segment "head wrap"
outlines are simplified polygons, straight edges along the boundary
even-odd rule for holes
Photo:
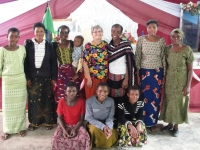
[[[172,36],[175,32],[178,33],[182,40],[184,37],[184,33],[181,29],[177,28],[173,30],[172,31],[170,35]]]

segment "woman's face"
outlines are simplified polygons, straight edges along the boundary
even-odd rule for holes
[[[96,91],[97,96],[99,101],[102,102],[105,100],[109,93],[109,88],[106,86],[99,86],[97,90]]]
[[[43,28],[41,27],[36,27],[34,31],[34,33],[36,41],[40,42],[44,40],[43,39],[45,32]]]
[[[170,36],[172,44],[181,44],[182,40],[181,35],[180,37],[179,33],[175,32],[172,34],[170,35],[172,36]]]
[[[65,93],[67,96],[68,100],[72,101],[75,100],[75,99],[77,95],[77,91],[76,87],[67,87],[67,88],[65,92]]]
[[[17,32],[11,32],[13,31],[9,32],[9,33],[7,37],[8,41],[11,46],[13,46],[17,45],[17,44],[19,40],[19,33]]]
[[[128,94],[127,92],[127,95],[129,98],[130,103],[133,104],[138,101],[140,94],[138,90],[130,90]]]
[[[111,30],[111,36],[114,41],[119,39],[122,31],[121,32],[121,27],[119,26],[114,26]]]
[[[59,35],[61,40],[66,40],[68,37],[69,32],[67,28],[66,27],[62,27],[59,31]]]
[[[94,28],[92,34],[93,39],[97,40],[101,40],[103,35],[103,32],[101,28]]]
[[[156,35],[158,28],[156,24],[154,23],[150,23],[147,27],[147,33],[150,35]]]

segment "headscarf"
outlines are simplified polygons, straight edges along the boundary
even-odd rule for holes
[[[170,34],[171,35],[173,35],[176,31],[180,36],[182,40],[184,37],[184,33],[181,29],[177,28],[173,30],[172,31]]]

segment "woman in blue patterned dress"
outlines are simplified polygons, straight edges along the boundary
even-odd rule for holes
[[[144,118],[144,122],[146,126],[146,127],[150,127],[152,131],[155,131],[158,118],[159,110],[160,112],[161,92],[162,84],[164,83],[165,67],[166,66],[165,59],[164,50],[165,46],[165,42],[164,38],[160,37],[161,36],[156,35],[158,29],[158,25],[157,21],[153,20],[149,20],[146,25],[148,34],[143,36],[139,37],[136,47],[136,53],[135,58],[136,56],[137,77],[138,85],[141,86],[142,94],[141,94],[145,104],[144,105],[144,113],[143,111]]]

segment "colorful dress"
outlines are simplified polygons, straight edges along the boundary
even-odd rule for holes
[[[147,143],[147,132],[145,126],[143,122],[143,111],[144,103],[142,100],[138,100],[135,104],[131,104],[128,99],[128,98],[124,99],[121,99],[118,104],[118,114],[120,114],[118,117],[119,124],[118,125],[117,131],[119,132],[119,138],[116,144],[116,146],[120,147],[135,146],[139,146],[141,142],[142,143]],[[142,125],[142,127],[143,133],[140,133],[137,139],[136,137],[135,139],[129,135],[128,126],[127,128],[128,123],[131,123],[135,128],[140,121]]]
[[[108,80],[107,82],[110,88],[110,96],[114,99],[116,107],[117,107],[118,101],[125,95],[126,91],[123,87],[122,89],[122,84],[124,80],[126,72],[126,68],[128,68],[128,75],[129,79],[128,82],[128,86],[132,86],[134,83],[134,61],[133,59],[134,55],[132,51],[132,46],[131,48],[130,42],[126,41],[121,41],[116,47],[113,43],[113,40],[111,40],[111,41],[108,45],[108,55],[109,69],[109,73]]]
[[[77,136],[73,138],[64,138],[63,134],[63,130],[61,126],[59,124],[52,138],[52,150],[90,150],[90,139],[89,135],[84,127],[80,126],[77,133]],[[85,104],[84,100],[80,99],[78,99],[77,103],[73,106],[71,107],[67,105],[64,99],[65,98],[63,98],[59,100],[59,102],[57,110],[58,115],[61,115],[65,124],[65,127],[71,129],[79,122],[81,115],[85,114]]]
[[[144,113],[143,111],[144,118],[144,122],[147,127],[151,127],[157,124],[159,112],[160,110],[161,94],[162,88],[162,81],[163,77],[165,74],[165,67],[166,65],[164,51],[165,45],[165,41],[162,37],[156,42],[150,42],[145,39],[145,36],[141,36],[138,40],[136,47],[136,56],[135,54],[136,60],[136,66],[139,71],[140,78],[141,84],[141,91],[142,91],[141,95],[144,100]]]
[[[106,82],[107,78],[108,68],[108,59],[107,50],[106,45],[107,47],[107,42],[103,41],[98,45],[92,45],[91,43],[87,43],[83,52],[83,61],[86,62],[87,62],[91,79],[92,79],[92,86],[90,89],[87,85],[87,80],[85,77],[85,91],[86,99],[87,99],[96,94],[96,88],[98,84],[98,83],[102,82]]]
[[[61,48],[57,42],[53,43],[54,47],[56,51],[57,57],[59,63],[58,70],[58,75],[57,86],[54,91],[55,93],[54,98],[55,96],[55,101],[58,102],[61,98],[65,97],[65,93],[66,85],[69,81],[72,81],[73,76],[74,78],[75,73],[72,67],[72,59],[73,45],[73,41],[70,41],[69,44],[70,45],[66,48]],[[74,81],[79,87],[81,82],[79,78]]]
[[[0,51],[0,77],[2,77],[2,105],[3,127],[3,132],[9,134],[18,133],[23,130],[25,130],[26,116],[26,109],[25,111],[27,94],[26,84],[26,80],[24,70],[24,61],[26,56],[26,52],[24,47],[23,46],[19,46],[18,50],[12,51],[7,50],[1,46]]]
[[[171,45],[167,46],[165,51],[167,63],[166,77],[165,90],[164,100],[163,101],[161,115],[160,113],[159,119],[169,123],[174,124],[188,123],[188,114],[189,96],[183,96],[182,91],[184,87],[185,87],[187,83],[188,73],[187,68],[187,64],[193,63],[194,59],[194,58],[192,50],[189,46],[186,46],[183,50],[179,52],[175,52],[171,50]]]

